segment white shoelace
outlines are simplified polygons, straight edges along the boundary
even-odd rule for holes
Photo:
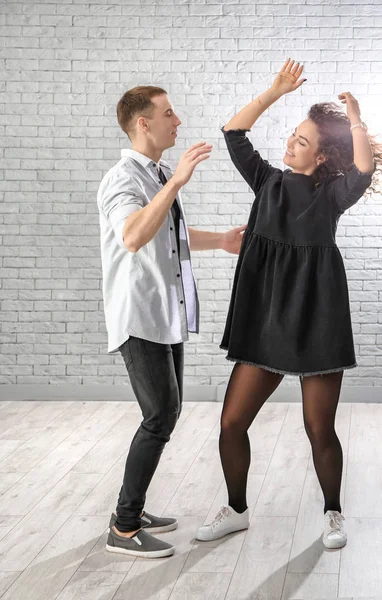
[[[327,517],[326,524],[325,530],[326,528],[326,533],[328,534],[332,532],[337,532],[342,533],[342,522],[345,520],[341,513],[340,513],[336,511],[329,511],[328,510],[329,514]]]
[[[223,506],[219,511],[216,516],[214,520],[210,525],[214,528],[220,524],[225,519],[230,516],[230,512],[228,507],[227,506]]]

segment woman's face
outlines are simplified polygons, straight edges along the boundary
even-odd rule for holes
[[[319,135],[317,126],[312,120],[308,119],[298,125],[287,141],[287,148],[283,160],[286,165],[291,168],[293,172],[300,173],[307,175],[312,175],[318,165],[325,161],[325,156],[318,152],[319,146]]]

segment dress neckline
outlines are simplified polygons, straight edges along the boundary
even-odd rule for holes
[[[286,174],[290,174],[294,176],[294,177],[298,176],[306,178],[312,178],[312,175],[307,175],[302,173],[298,173],[294,172],[290,169],[287,169],[284,171]]]

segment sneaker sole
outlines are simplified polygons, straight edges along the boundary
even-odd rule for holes
[[[162,533],[169,532],[175,530],[178,526],[178,522],[175,522],[175,523],[168,525],[160,527],[153,527],[143,526],[142,529],[148,532],[153,534],[156,533]]]
[[[345,541],[341,542],[327,542],[323,541],[323,545],[328,549],[339,549],[345,546],[347,542],[347,538]]]
[[[157,551],[147,552],[131,550],[115,546],[111,546],[106,543],[106,550],[109,552],[127,555],[145,558],[159,558],[166,557],[170,556],[174,554],[175,548],[171,548],[163,550]]]
[[[250,526],[249,525],[242,527],[233,529],[225,532],[220,535],[209,537],[203,536],[203,534],[199,537],[198,533],[197,535],[196,533],[196,540],[201,541],[213,541],[234,533],[241,531],[247,530]]]

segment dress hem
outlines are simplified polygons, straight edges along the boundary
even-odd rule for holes
[[[252,366],[266,370],[277,374],[284,375],[291,375],[295,376],[304,377],[334,373],[350,369],[356,368],[358,366],[357,362],[349,366],[345,366],[338,368],[312,372],[303,372],[299,373],[295,372],[279,370],[268,366],[236,358],[231,357],[227,354],[226,358],[228,361],[235,362]],[[225,347],[221,346],[219,347],[224,350],[229,350]]]

